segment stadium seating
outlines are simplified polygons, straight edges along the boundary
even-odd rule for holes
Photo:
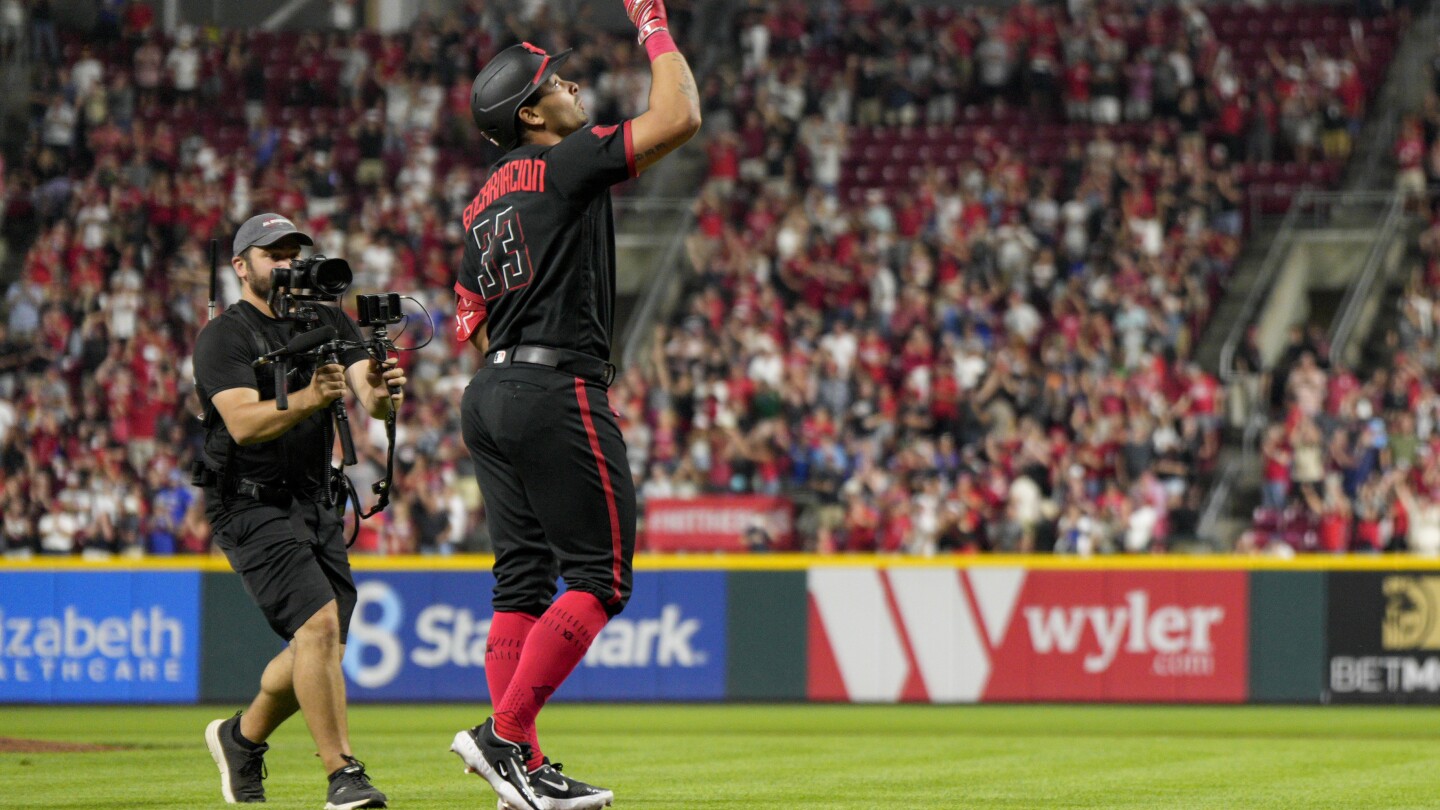
[[[1064,250],[1063,236],[1040,225],[1029,208],[1040,183],[1051,183],[1059,205],[1067,203],[1065,163],[1072,145],[1088,152],[1105,138],[1110,149],[1158,150],[1171,160],[1185,151],[1233,178],[1258,213],[1280,213],[1299,188],[1337,184],[1344,158],[1280,139],[1273,157],[1246,162],[1208,150],[1222,141],[1218,119],[1201,117],[1202,152],[1185,145],[1182,120],[1162,113],[1107,124],[1067,119],[1060,106],[1039,104],[1013,79],[998,102],[962,89],[954,120],[928,120],[924,92],[885,94],[863,120],[855,105],[828,106],[825,91],[856,67],[835,44],[880,21],[859,17],[839,32],[816,25],[805,44],[785,39],[787,28],[770,19],[767,60],[747,62],[747,73],[727,97],[770,100],[763,137],[742,126],[739,177],[719,176],[704,211],[720,213],[727,227],[697,234],[691,245],[702,274],[647,369],[624,380],[642,401],[664,391],[638,441],[678,420],[682,453],[653,454],[636,472],[645,494],[697,491],[787,491],[814,505],[815,549],[916,552],[1041,549],[1065,552],[1157,551],[1193,535],[1197,501],[1218,444],[1215,381],[1187,367],[1188,352],[1202,332],[1236,253],[1237,224],[1252,207],[1209,191],[1203,205],[1236,210],[1212,219],[1193,242],[1174,229],[1178,210],[1170,209],[1157,254],[1167,263],[1186,253],[1203,259],[1169,278],[1169,300],[1155,288],[1131,287],[1142,321],[1181,323],[1185,332],[1131,328],[1140,350],[1115,352],[1112,371],[1075,370],[1072,354],[1045,349],[1110,338],[1091,333],[1076,341],[1082,320],[1069,308],[1093,306],[1115,318],[1114,299],[1071,297],[1056,283],[1028,278],[1039,250]],[[1395,46],[1393,19],[1352,20],[1342,6],[1254,7],[1223,3],[1203,7],[1214,36],[1186,31],[1173,8],[1156,11],[1162,44],[1179,43],[1201,71],[1210,68],[1220,45],[1229,48],[1240,78],[1299,65],[1307,92],[1323,93],[1319,70],[1324,59],[1354,60],[1366,95],[1376,91]],[[954,432],[952,393],[939,402],[931,385],[944,365],[986,368],[958,397],[962,403],[985,389],[996,352],[1012,352],[1034,390],[1077,379],[1080,389],[1118,391],[1115,409],[1146,425],[1140,437],[1120,437],[1125,425],[1105,418],[1074,421],[1075,407],[1094,413],[1093,394],[1071,394],[1059,412],[975,430],[951,457],[936,444]],[[803,75],[810,107],[843,126],[845,146],[834,183],[839,210],[816,202],[817,162],[803,131],[819,122],[790,120],[773,93],[796,72]],[[1061,259],[1060,274],[1082,288],[1120,282],[1112,267],[1147,261],[1124,243],[1135,235],[1124,225],[1081,225],[1110,251]],[[1005,28],[1004,11],[922,9],[914,22],[895,20],[876,57],[896,56],[920,40],[903,34],[970,23],[971,46]],[[858,276],[873,285],[876,262],[890,294],[921,309],[876,313],[842,278]],[[783,370],[779,415],[740,379],[778,353]],[[1132,59],[1144,59],[1150,21],[1134,12],[1105,20],[1105,34],[1124,40]],[[964,253],[1029,243],[1009,274],[967,267]],[[882,439],[844,427],[852,417],[836,400],[901,422]],[[852,334],[875,335],[877,367],[836,374],[835,364],[858,368]],[[1296,549],[1314,548],[1314,529],[1298,518],[1273,527]],[[786,305],[783,319],[757,306],[751,270]],[[1017,301],[1038,313],[1038,333],[1011,334],[1008,328]],[[787,170],[759,147],[775,138],[794,145],[797,166]],[[919,213],[911,239],[886,232],[908,206]],[[965,233],[951,232],[946,205],[965,207]],[[1095,31],[1062,19],[1062,35],[1073,39]],[[1115,210],[1124,198],[1100,187],[1102,210]],[[1158,166],[1137,169],[1155,196]],[[1022,66],[1029,31],[1010,38]],[[1012,455],[1027,446],[1037,461],[1028,468]],[[950,56],[933,50],[919,55],[936,64]],[[929,77],[911,73],[908,85],[924,88]],[[1136,199],[1138,219],[1156,201]],[[1143,402],[1147,374],[1157,398]],[[1019,199],[1009,175],[1024,175]],[[979,339],[979,353],[957,345]],[[972,182],[958,202],[954,188]]]
[[[1260,211],[1278,212],[1297,188],[1338,183],[1343,159],[1298,149],[1279,128],[1273,155],[1242,162],[1209,149],[1224,140],[1209,98],[1191,123],[1171,113],[1139,115],[1104,125],[1067,118],[1059,95],[1042,104],[1022,80],[985,99],[976,80],[957,90],[954,121],[928,119],[923,103],[907,113],[902,92],[879,97],[878,121],[838,107],[825,93],[857,65],[844,43],[883,30],[882,57],[955,33],[948,63],[977,78],[984,31],[1030,46],[1061,31],[1069,42],[1123,42],[1126,66],[1153,44],[1179,47],[1203,74],[1227,46],[1241,78],[1293,62],[1313,91],[1333,60],[1351,60],[1367,97],[1379,86],[1399,36],[1394,16],[1355,21],[1341,5],[1204,5],[1205,26],[1187,25],[1174,9],[1116,11],[1104,21],[1023,20],[992,9],[929,8],[896,31],[858,14],[828,33],[817,19],[771,20],[764,58],[717,71],[721,91],[707,98],[707,123],[731,119],[739,137],[738,177],[718,176],[697,203],[712,222],[689,240],[698,276],[643,368],[632,369],[615,385],[641,493],[759,492],[789,495],[806,506],[802,544],[821,551],[1162,551],[1193,534],[1196,502],[1217,452],[1216,382],[1186,362],[1227,280],[1249,207],[1218,191],[1228,173]],[[197,445],[185,362],[204,313],[203,244],[260,206],[303,207],[304,144],[329,128],[339,211],[317,213],[310,225],[365,273],[367,254],[393,266],[392,283],[420,289],[436,311],[449,309],[445,257],[457,245],[452,227],[488,150],[452,111],[482,56],[525,32],[466,17],[396,35],[200,30],[200,103],[174,103],[169,80],[134,101],[135,117],[113,145],[38,108],[31,125],[42,137],[6,175],[6,228],[38,234],[6,299],[5,355],[23,362],[0,368],[0,479],[7,497],[3,543],[10,553],[205,553],[209,530],[181,474]],[[421,364],[397,491],[406,493],[379,524],[367,524],[361,549],[443,551],[475,535],[481,513],[447,396],[474,364],[465,353],[435,349]],[[354,181],[363,156],[354,128],[409,74],[446,97],[433,130],[386,122],[381,188],[367,192]],[[135,70],[136,41],[95,42],[86,31],[61,31],[61,63],[41,73],[37,91],[63,96],[64,74],[90,47],[108,83]],[[810,110],[830,113],[845,134],[834,184],[824,178]],[[607,67],[612,42],[600,36],[583,59],[582,83],[603,95],[602,72],[643,68],[644,61]],[[1066,165],[1072,144],[1083,151],[1160,156],[1131,166]],[[432,34],[443,44],[433,64],[406,65],[411,43]],[[416,189],[400,180],[422,155],[434,155],[433,187]],[[360,87],[342,86],[351,47],[374,69]],[[246,57],[265,65],[258,103],[246,105]],[[797,76],[805,96],[794,119],[775,93]],[[1303,548],[1308,529],[1268,516],[1262,524]],[[1199,181],[1197,221],[1178,205],[1186,175]],[[381,463],[375,447],[362,442],[361,484]],[[600,95],[598,105],[619,116],[633,99]],[[460,60],[452,87],[437,86],[447,59]],[[1113,180],[1122,174],[1146,192],[1123,195]],[[764,114],[757,133],[745,129],[748,110]],[[177,38],[150,34],[163,56]],[[740,51],[757,40],[742,25]]]
[[[106,42],[83,30],[60,30],[61,60],[35,66],[36,92],[67,99],[18,162],[5,166],[0,195],[9,244],[23,254],[20,277],[5,288],[0,357],[0,550],[9,555],[209,553],[209,527],[186,472],[198,446],[188,355],[205,314],[206,241],[213,236],[226,247],[238,223],[256,210],[281,209],[301,220],[331,254],[347,255],[358,271],[355,292],[373,288],[370,259],[392,266],[389,283],[424,300],[442,337],[423,356],[402,358],[419,366],[402,432],[394,500],[381,518],[365,522],[357,549],[370,552],[435,551],[484,548],[483,516],[448,394],[473,371],[475,360],[445,338],[454,272],[446,259],[457,249],[459,212],[482,179],[486,159],[496,155],[465,120],[451,118],[448,99],[466,90],[482,58],[506,40],[568,35],[542,14],[532,30],[511,30],[506,20],[436,19],[395,36],[360,31],[352,43],[386,71],[372,85],[347,95],[374,103],[341,104],[340,80],[349,43],[343,36],[312,32],[201,29]],[[409,73],[420,88],[446,97],[433,128],[410,121],[384,129],[382,186],[369,192],[354,182],[362,148],[350,127],[383,111],[390,82]],[[329,128],[337,205],[306,210],[313,140]],[[181,103],[164,60],[181,38],[193,36],[201,56],[197,104]],[[77,122],[86,105],[65,82],[87,49],[101,65],[99,120]],[[632,47],[634,64],[573,61],[574,77],[596,91],[597,107],[613,109],[620,102],[603,90],[602,71],[644,68],[645,54]],[[357,437],[362,464],[351,472],[363,490],[383,468],[383,436]],[[142,40],[159,48],[161,80],[154,90],[135,91],[135,55]],[[410,41],[432,36],[445,40],[430,64],[406,64]],[[263,63],[263,93],[253,109],[245,104],[247,56]],[[277,130],[268,164],[260,159],[270,135],[250,118],[258,113]],[[608,48],[625,38],[586,31],[592,48]],[[31,123],[37,133],[48,122],[43,107]],[[434,156],[432,172],[406,171]],[[451,88],[435,83],[449,69],[456,78]],[[424,336],[428,325],[411,321],[412,337]],[[458,38],[441,37],[440,30],[466,32]],[[133,119],[114,115],[133,106]],[[123,74],[129,90],[113,83]]]

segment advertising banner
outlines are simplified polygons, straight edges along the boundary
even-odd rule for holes
[[[717,496],[688,499],[649,499],[645,507],[645,550],[660,552],[689,551],[716,552],[743,552],[747,550],[746,532],[761,531],[768,535],[774,545],[789,549],[794,536],[794,512],[792,503],[786,498],[759,496]]]
[[[809,698],[817,700],[880,702],[1069,701],[1238,702],[1246,699],[1248,678],[1248,590],[1246,572],[1090,571],[1029,571],[1022,569],[815,569],[810,572]]]
[[[484,655],[492,613],[489,602],[495,579],[487,572],[415,572],[357,571],[358,605],[352,621],[344,666],[350,698],[356,701],[489,700],[484,671]],[[636,572],[632,597],[625,611],[610,621],[594,641],[586,657],[553,699],[557,700],[720,700],[726,696],[726,592],[724,572]]]
[[[1440,703],[1440,575],[1414,572],[1331,572],[1328,605],[1329,646],[1328,655],[1328,697],[1336,703]]]
[[[200,600],[198,572],[26,572],[0,572],[0,703],[193,702],[198,696]]]

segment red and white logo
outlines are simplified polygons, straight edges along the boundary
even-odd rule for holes
[[[1245,572],[1097,571],[1027,571],[1023,569],[979,568],[812,569],[810,573],[810,698],[820,700],[883,702],[908,701],[951,702],[1053,700],[1171,701],[1244,701],[1248,690],[1248,588]]]
[[[899,568],[883,571],[866,568],[816,568],[810,570],[809,697],[815,700],[867,702],[974,702],[982,699],[992,676],[993,651],[1004,638],[1026,579],[1024,568],[953,569],[949,568]]]
[[[682,552],[745,551],[747,533],[753,530],[761,531],[782,547],[789,547],[794,534],[794,506],[787,498],[764,496],[717,496],[692,498],[651,498],[646,501],[644,547],[648,551]]]

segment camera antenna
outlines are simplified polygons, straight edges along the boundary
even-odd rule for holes
[[[218,240],[212,237],[209,242],[210,277],[209,282],[208,320],[214,320],[217,300],[218,268]]]

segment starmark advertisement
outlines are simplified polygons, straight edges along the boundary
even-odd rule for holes
[[[1031,571],[1020,569],[816,569],[810,571],[810,698],[818,700],[870,702],[1082,701],[1241,702],[1248,690],[1248,586],[1245,572]]]
[[[485,653],[491,619],[490,594],[494,581],[490,573],[432,572],[359,572],[356,576],[358,595],[343,666],[350,698],[358,702],[384,700],[486,700]],[[721,572],[638,572],[628,607],[599,633],[586,656],[557,695],[555,700],[719,700],[725,696],[725,574]]]
[[[1345,703],[1440,703],[1440,575],[1422,573],[1332,572],[1329,587],[1329,699]]]

